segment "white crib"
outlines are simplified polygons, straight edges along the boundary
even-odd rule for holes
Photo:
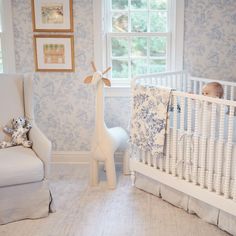
[[[236,118],[235,114],[236,108],[236,83],[220,81],[224,88],[224,99],[220,99],[203,96],[201,94],[203,84],[213,81],[208,79],[192,77],[185,72],[173,72],[136,77],[132,82],[133,87],[136,83],[151,85],[166,86],[175,89],[172,93],[173,110],[169,116],[169,125],[167,129],[165,152],[164,158],[160,159],[153,158],[150,154],[139,150],[135,147],[131,147],[131,152],[130,165],[132,181],[134,185],[136,173],[139,173],[190,196],[193,197],[230,214],[236,217]],[[176,108],[178,104],[181,109],[180,113]],[[211,114],[209,117],[209,109]]]

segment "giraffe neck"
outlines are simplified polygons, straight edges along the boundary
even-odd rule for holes
[[[104,119],[104,85],[102,80],[100,80],[97,85],[96,91],[95,110],[95,126],[96,134],[99,135],[101,134],[102,136],[102,133],[106,127]]]

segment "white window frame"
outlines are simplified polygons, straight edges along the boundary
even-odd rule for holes
[[[170,0],[170,13],[168,19],[170,23],[171,40],[169,44],[171,48],[167,48],[167,53],[170,53],[171,57],[169,57],[169,68],[166,68],[170,71],[179,71],[183,69],[183,46],[184,24],[184,0]],[[109,6],[106,5],[107,0],[97,0],[93,1],[94,13],[94,60],[96,64],[101,70],[109,66],[106,58],[109,53],[107,47],[107,35],[106,31],[108,27],[106,22],[107,16],[104,14],[107,12],[105,8]],[[118,80],[119,81],[112,81],[112,87],[106,89],[106,96],[113,97],[125,97],[130,96],[130,82],[122,83]],[[112,36],[112,33],[107,34]]]
[[[1,41],[2,45],[3,68],[3,73],[13,73],[16,71],[15,62],[14,38],[13,30],[12,13],[12,9],[11,2],[13,1],[7,0],[0,0],[1,20],[2,32],[0,32]]]

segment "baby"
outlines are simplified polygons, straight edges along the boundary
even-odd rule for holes
[[[216,98],[222,98],[224,94],[223,86],[220,83],[216,82],[211,82],[206,84],[205,84],[202,89],[202,95],[203,95]]]
[[[220,83],[216,82],[210,82],[206,84],[205,84],[202,89],[202,95],[215,98],[223,98],[224,92],[223,87]],[[206,116],[205,120],[207,124],[206,128],[207,130],[205,133],[206,136],[210,136],[209,135],[211,131],[210,128],[212,112],[212,104],[207,103],[207,114],[204,115]],[[202,129],[203,123],[203,110],[200,114],[199,121],[199,129],[201,130],[200,133],[204,132],[203,131]],[[217,107],[216,112],[217,113],[216,116],[217,118],[219,115],[219,107]],[[218,129],[218,121],[217,124],[217,128],[215,129]],[[203,109],[203,107],[200,108]]]

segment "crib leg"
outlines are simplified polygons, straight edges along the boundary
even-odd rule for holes
[[[131,182],[133,187],[135,184],[135,180],[136,176],[135,175],[135,171],[131,171]]]
[[[98,160],[97,160],[93,158],[92,158],[90,165],[90,186],[97,186],[98,184],[98,171],[99,165]]]
[[[108,187],[111,189],[114,189],[116,186],[116,173],[115,169],[114,156],[107,158],[105,162],[106,174],[108,183]]]
[[[129,157],[129,152],[128,148],[127,148],[124,153],[123,160],[123,174],[125,175],[129,175],[130,174],[129,163],[129,159],[130,155]]]

